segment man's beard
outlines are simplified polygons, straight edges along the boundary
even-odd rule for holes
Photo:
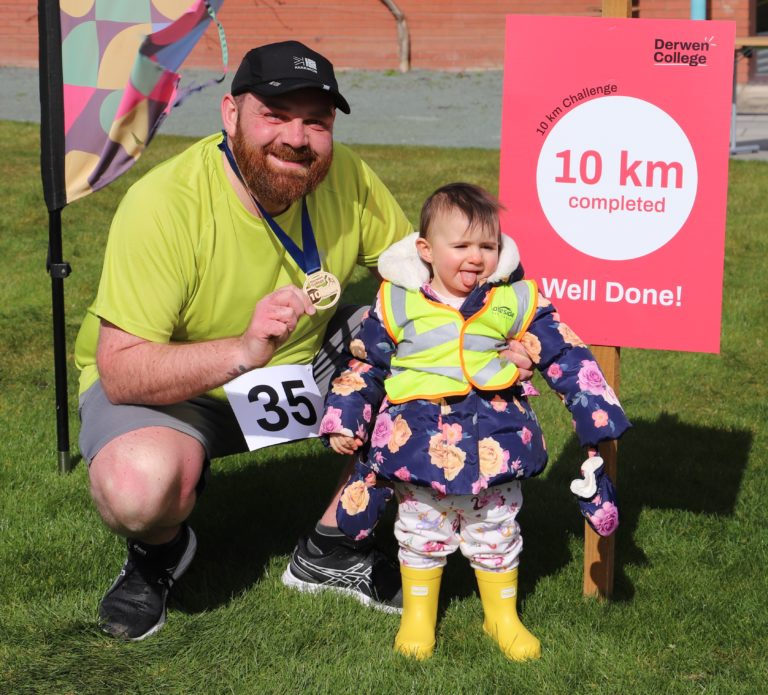
[[[280,210],[289,207],[292,203],[315,190],[327,174],[332,162],[332,151],[326,156],[321,156],[309,147],[294,148],[287,145],[270,145],[263,147],[255,147],[249,144],[238,124],[232,143],[232,149],[242,176],[252,195],[263,205],[267,204],[276,206]],[[275,171],[267,159],[270,154],[282,160],[303,162],[306,168],[289,171]]]

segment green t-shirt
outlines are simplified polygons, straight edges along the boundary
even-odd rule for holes
[[[143,339],[160,343],[204,341],[240,335],[246,329],[258,300],[287,283],[301,287],[306,277],[265,222],[253,216],[241,203],[227,178],[219,148],[221,133],[206,138],[152,170],[129,189],[114,217],[109,234],[98,294],[87,312],[76,341],[75,360],[80,373],[80,394],[98,379],[95,357],[100,317]],[[335,143],[333,163],[326,178],[306,200],[324,270],[332,272],[344,287],[350,280],[356,265],[375,266],[382,250],[412,231],[412,226],[389,191],[366,163],[344,145]],[[277,351],[269,364],[307,364],[314,359],[333,310],[302,316],[294,333]],[[297,202],[275,219],[301,249],[301,202]],[[223,399],[223,388],[210,393]]]

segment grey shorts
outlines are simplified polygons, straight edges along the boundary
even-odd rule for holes
[[[168,427],[192,436],[203,445],[208,460],[248,450],[245,441],[229,403],[205,396],[166,406],[116,405],[108,400],[99,380],[79,397],[80,428],[79,447],[84,460],[89,464],[103,446],[117,437],[140,428],[161,426]],[[327,392],[332,376],[338,367],[343,367],[343,348],[358,331],[367,307],[348,305],[340,307],[328,326],[321,349],[313,363],[313,375],[323,398]]]

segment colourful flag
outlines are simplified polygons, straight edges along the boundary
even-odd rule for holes
[[[63,281],[70,274],[70,266],[62,258],[61,211],[66,205],[112,182],[135,163],[172,107],[200,86],[178,90],[180,78],[177,71],[205,30],[224,0],[38,0],[40,101],[41,105],[41,172],[44,196],[49,213],[48,269],[51,277],[57,432],[60,472],[70,471],[66,354]],[[217,21],[225,71],[228,54],[222,28]]]
[[[57,209],[109,184],[133,165],[149,143],[172,106],[184,96],[186,90],[179,91],[179,68],[215,16],[224,0],[62,0],[53,3],[41,0],[41,90],[43,146],[42,151],[43,180],[48,210]],[[219,26],[223,58],[226,67],[226,46]]]

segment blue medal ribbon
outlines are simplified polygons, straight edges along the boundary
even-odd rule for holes
[[[254,197],[243,178],[231,149],[228,145],[226,132],[222,130],[223,138],[218,147],[225,155],[234,172],[243,185],[262,216],[287,251],[306,276],[321,270],[319,253],[306,203],[306,198],[302,196],[302,239],[303,251],[297,245]]]

